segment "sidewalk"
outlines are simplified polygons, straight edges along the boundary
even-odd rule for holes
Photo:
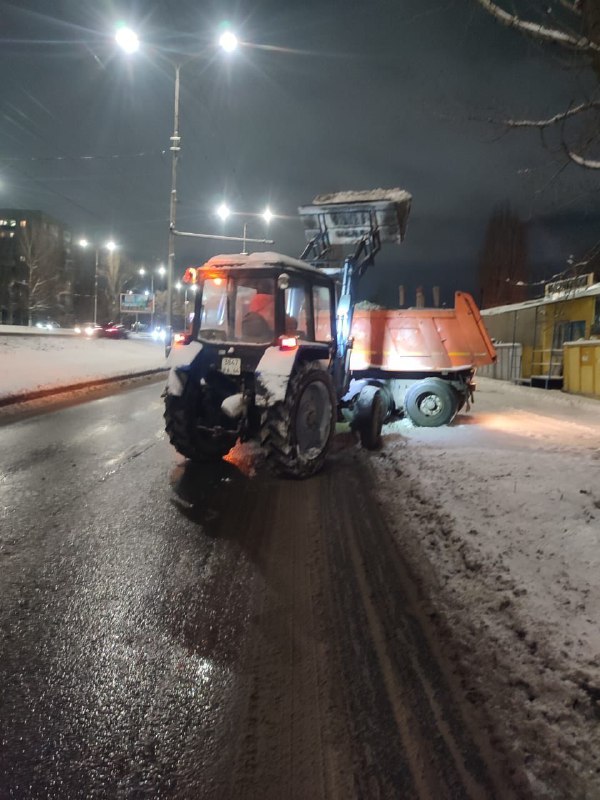
[[[16,336],[12,330],[6,332],[2,329],[0,333],[0,406],[11,405],[50,395],[143,375],[148,375],[166,370],[164,344],[143,338],[132,338],[125,340],[94,339],[82,338],[60,330],[37,334],[23,334],[20,330]]]

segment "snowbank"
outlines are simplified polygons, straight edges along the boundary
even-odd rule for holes
[[[409,559],[436,611],[469,697],[500,722],[500,737],[511,743],[529,774],[536,797],[599,798],[600,788],[597,755],[600,750],[600,568],[600,402],[583,398],[480,379],[476,410],[458,417],[451,426],[437,429],[416,428],[404,420],[385,427],[384,450],[372,460],[379,484],[379,498],[400,546]]]
[[[130,375],[165,366],[164,345],[150,340],[129,339],[125,340],[92,339],[67,336],[40,335],[36,336],[9,336],[0,334],[0,399],[20,393],[45,389],[120,375]]]

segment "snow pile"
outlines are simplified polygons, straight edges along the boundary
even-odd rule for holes
[[[12,336],[0,335],[0,398],[25,392],[40,390],[119,375],[131,375],[165,366],[164,344],[146,340],[129,339],[125,340],[92,339],[69,336]]]
[[[405,190],[399,188],[387,189],[380,189],[352,191],[343,191],[319,195],[314,198],[313,203],[317,205],[343,203],[362,203],[387,201],[401,203],[405,203],[412,200],[412,195]]]
[[[434,429],[415,428],[406,420],[384,427],[384,450],[372,459],[380,497],[391,527],[439,617],[440,631],[471,701],[501,723],[492,732],[511,744],[529,775],[535,796],[569,798],[600,797],[597,755],[600,750],[600,582],[600,402],[482,379],[478,383],[477,411],[459,416],[450,427]]]

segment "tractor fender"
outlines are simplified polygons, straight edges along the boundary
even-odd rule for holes
[[[255,377],[255,402],[258,407],[266,408],[285,399],[290,378],[293,371],[298,353],[298,349],[288,350],[282,350],[277,346],[272,346],[267,348],[257,367]]]
[[[369,379],[356,379],[352,378],[350,382],[346,394],[342,397],[342,401],[348,403],[352,402],[360,393],[365,386],[369,385]]]
[[[168,395],[181,396],[183,389],[183,385],[176,372],[183,367],[189,366],[203,348],[202,342],[193,341],[184,346],[176,346],[172,348],[167,359],[167,365],[170,369],[167,381],[167,390]]]

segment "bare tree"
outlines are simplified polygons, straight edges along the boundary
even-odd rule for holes
[[[474,0],[500,24],[513,29],[544,46],[558,48],[566,58],[568,67],[580,65],[594,70],[600,81],[600,3],[595,0],[522,0],[526,15],[522,15],[513,1],[511,12],[492,0]],[[558,130],[562,150],[571,162],[588,169],[600,169],[600,90],[596,85],[590,94],[574,99],[566,108],[558,109],[556,113],[546,118],[536,119],[507,119],[502,122],[509,128],[538,128],[543,138],[548,130]]]
[[[515,212],[514,213],[507,204],[494,210],[488,224],[484,241],[479,260],[480,306],[484,308],[523,301],[526,297],[526,289],[529,272],[526,227]]]
[[[19,256],[27,271],[28,299],[28,321],[31,326],[35,317],[47,316],[55,313],[59,306],[59,296],[64,288],[64,247],[56,226],[46,224],[42,222],[31,222],[19,231]]]
[[[119,316],[120,308],[120,295],[125,285],[136,278],[142,265],[131,260],[117,250],[114,250],[105,254],[99,267],[99,276],[103,284],[104,293],[106,300],[106,310],[110,319],[115,319]]]
[[[108,316],[112,319],[116,317],[119,306],[119,297],[122,283],[124,279],[121,254],[118,251],[114,250],[106,254],[105,259],[99,268],[99,276],[103,279],[108,311]]]

